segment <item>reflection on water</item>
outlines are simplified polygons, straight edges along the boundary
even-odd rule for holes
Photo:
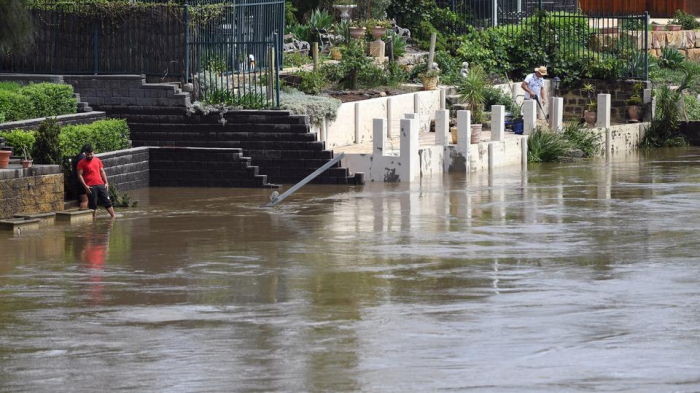
[[[101,218],[93,223],[47,227],[38,233],[0,234],[0,391],[93,391],[105,389],[197,391],[261,390],[306,391],[429,391],[438,389],[500,391],[696,391],[700,389],[700,282],[696,233],[700,228],[700,150],[684,149],[569,164],[531,166],[526,175],[515,171],[432,177],[413,184],[370,184],[362,188],[308,186],[273,210],[260,207],[268,200],[269,190],[143,189],[131,194],[141,202],[138,209],[122,210],[116,222]]]

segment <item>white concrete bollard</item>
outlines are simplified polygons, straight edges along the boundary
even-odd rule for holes
[[[536,119],[537,121],[536,112],[536,102],[533,100],[525,100],[522,105],[524,128],[524,134],[528,135],[533,132],[536,127]]]
[[[597,118],[596,127],[601,128],[606,128],[610,127],[611,121],[611,94],[597,94]]]
[[[400,159],[401,163],[400,174],[400,178],[403,182],[403,177],[406,176],[406,181],[412,181],[419,173],[418,137],[419,132],[417,119],[401,119],[400,124],[401,131],[400,138]]]
[[[528,162],[528,137],[522,137],[521,140],[521,158],[522,170],[525,171],[527,170]]]
[[[435,145],[440,146],[445,146],[449,145],[449,141],[450,137],[449,132],[449,110],[436,110],[435,121]]]
[[[414,93],[414,97],[413,95],[414,101],[414,113],[419,114],[420,112],[421,107],[420,106],[420,98],[419,93]]]
[[[471,135],[471,112],[467,110],[458,110],[457,113],[457,120],[458,138],[457,151],[463,154],[468,160],[468,155],[470,143]]]
[[[562,97],[552,97],[550,104],[550,115],[549,124],[551,129],[558,132],[563,130],[563,105],[564,101]]]
[[[494,154],[494,146],[492,142],[488,144],[488,169],[491,174],[493,172],[495,159]]]
[[[395,106],[394,100],[396,100],[392,97],[388,97],[387,102],[387,137],[390,138],[392,137],[392,132],[394,124],[394,104]]]
[[[652,93],[653,90],[651,89],[644,89],[643,92],[643,103],[651,103],[653,94]]]
[[[440,109],[445,110],[443,109],[447,109],[446,104],[446,91],[444,88],[440,88]]]
[[[491,141],[503,141],[505,134],[505,106],[501,105],[492,105],[491,126]]]
[[[386,144],[387,133],[386,132],[386,119],[376,118],[373,121],[373,154],[375,159],[384,155],[384,148]]]
[[[605,129],[605,141],[606,157],[610,157],[612,153],[612,133],[610,128]]]
[[[359,145],[360,141],[361,118],[360,113],[360,105],[361,104],[357,103],[354,105],[355,115],[355,128],[354,143]]]

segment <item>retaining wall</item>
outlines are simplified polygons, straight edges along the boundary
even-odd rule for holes
[[[88,124],[98,120],[102,120],[106,118],[105,112],[93,111],[83,113],[71,114],[56,116],[55,118],[60,126],[79,124]],[[16,129],[29,130],[36,130],[39,126],[46,118],[42,118],[31,119],[2,123],[0,125],[0,131],[7,131]]]
[[[10,218],[17,214],[37,214],[63,210],[64,196],[64,181],[59,166],[38,166],[33,168],[12,170],[0,170],[0,219]]]
[[[114,185],[121,191],[129,190],[147,187],[150,185],[150,169],[149,165],[150,153],[150,148],[144,147],[128,149],[99,154],[95,155],[102,160],[110,184]]]

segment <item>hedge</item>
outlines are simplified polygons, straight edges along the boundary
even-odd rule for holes
[[[93,146],[95,153],[99,153],[123,149],[127,148],[130,133],[126,121],[122,119],[108,119],[94,122],[90,124],[78,125],[73,125],[62,127],[59,136],[59,143],[62,157],[72,157],[78,154],[84,144],[89,143]],[[26,131],[17,129],[10,131],[0,132],[0,137],[5,137],[7,145],[15,148],[16,154],[21,154],[22,150],[22,146],[26,146],[29,152],[33,150],[36,136],[36,131]]]
[[[74,96],[73,86],[66,84],[43,83],[33,84],[22,87],[15,83],[0,83],[0,122],[6,122],[45,117],[76,113],[77,111],[77,101]]]
[[[34,113],[35,117],[44,117],[75,113],[77,112],[77,101],[74,96],[74,91],[72,86],[67,84],[43,83],[26,85],[18,91],[30,100],[34,107]]]

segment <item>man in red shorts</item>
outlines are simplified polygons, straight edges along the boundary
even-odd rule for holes
[[[115,217],[113,206],[109,197],[107,177],[100,159],[94,156],[92,145],[85,145],[85,158],[78,163],[77,168],[79,181],[84,188],[88,196],[88,208],[93,210],[93,218],[95,218],[98,201],[106,208],[112,218]]]

